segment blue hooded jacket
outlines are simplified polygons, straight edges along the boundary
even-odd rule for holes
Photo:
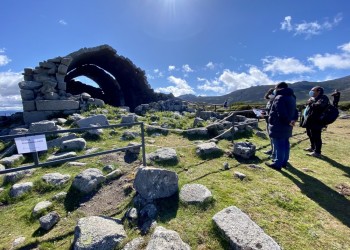
[[[273,102],[269,116],[269,134],[271,138],[288,138],[292,136],[292,132],[293,128],[290,124],[291,121],[296,121],[298,118],[298,113],[296,107],[296,98],[292,89],[288,88],[284,88],[277,91],[276,96]]]

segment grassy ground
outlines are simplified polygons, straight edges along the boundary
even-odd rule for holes
[[[350,125],[348,120],[338,120],[323,133],[323,158],[319,159],[307,157],[302,149],[308,146],[308,140],[303,128],[296,127],[291,142],[292,148],[289,168],[280,172],[265,168],[264,163],[267,159],[263,151],[269,148],[269,142],[259,138],[252,134],[236,139],[238,141],[249,140],[259,147],[255,158],[249,161],[233,158],[226,154],[219,158],[203,160],[195,155],[195,141],[173,134],[153,138],[146,138],[146,143],[151,139],[156,143],[147,144],[146,152],[152,152],[161,147],[174,147],[181,161],[175,166],[163,166],[178,173],[180,188],[187,183],[198,183],[207,186],[213,194],[215,202],[204,207],[187,206],[180,203],[176,196],[158,201],[159,217],[157,223],[178,232],[182,239],[190,245],[192,249],[227,249],[227,243],[220,238],[211,220],[214,214],[229,206],[236,206],[246,213],[285,249],[350,249],[350,198],[339,194],[336,186],[343,184],[350,186],[350,160],[347,156],[350,137]],[[0,207],[0,248],[8,249],[12,241],[21,235],[26,237],[25,245],[38,245],[40,249],[69,249],[73,239],[74,228],[78,219],[84,215],[76,211],[68,212],[63,202],[54,202],[54,209],[61,214],[62,219],[52,230],[46,233],[39,230],[38,220],[31,218],[31,211],[37,202],[50,198],[55,194],[69,189],[71,182],[59,190],[52,190],[44,187],[38,188],[25,197]],[[73,176],[90,167],[102,168],[104,164],[97,157],[84,160],[90,163],[85,167],[70,167],[65,164],[59,167],[42,168],[37,170],[32,177],[26,177],[23,181],[33,181],[39,184],[41,175],[51,172],[69,173]],[[123,130],[112,133],[105,131],[103,139],[88,141],[88,147],[111,148],[126,144],[118,141]],[[219,147],[228,152],[232,150],[232,142],[224,140],[219,142]],[[242,181],[234,177],[235,171],[246,174],[247,178]],[[0,194],[2,201],[8,202],[6,195],[10,187],[6,186],[4,192]],[[262,166],[264,170],[253,170],[247,166],[252,163]],[[128,228],[129,239],[138,236],[138,232]],[[121,219],[122,213],[119,206],[116,210],[116,217]],[[222,170],[224,162],[229,162],[230,170]],[[264,129],[265,125],[262,121],[259,126]]]

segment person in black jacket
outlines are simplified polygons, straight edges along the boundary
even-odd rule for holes
[[[275,155],[273,160],[272,158],[272,163],[264,163],[268,166],[276,170],[281,170],[282,167],[286,167],[287,163],[289,159],[290,148],[289,139],[292,135],[292,131],[298,116],[296,108],[296,98],[292,89],[288,87],[287,83],[281,82],[276,85],[275,90],[275,97],[270,111],[269,118],[269,135],[272,140],[274,153]]]
[[[306,128],[306,131],[310,141],[310,147],[303,150],[310,151],[307,155],[315,157],[321,157],[322,140],[321,136],[322,130],[325,126],[321,122],[320,118],[326,108],[329,104],[329,98],[324,94],[324,90],[321,86],[316,86],[311,89],[309,93],[310,98],[307,103],[306,109],[304,111],[303,117],[304,119],[302,123],[302,127]]]

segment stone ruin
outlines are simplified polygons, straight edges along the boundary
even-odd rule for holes
[[[174,96],[159,93],[155,93],[148,83],[146,76],[144,71],[134,65],[131,60],[117,54],[116,50],[106,44],[91,48],[83,48],[64,57],[58,57],[41,62],[34,69],[30,68],[24,68],[24,81],[19,83],[23,106],[23,117],[25,123],[29,123],[47,119],[59,113],[70,114],[85,108],[89,104],[101,105],[104,103],[114,106],[128,106],[132,111],[138,105],[167,99]],[[88,85],[76,80],[80,76],[84,76],[90,78],[98,84],[99,88]]]

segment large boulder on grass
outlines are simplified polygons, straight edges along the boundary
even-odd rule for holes
[[[234,143],[233,154],[237,156],[241,157],[245,159],[249,159],[255,156],[256,148],[256,147],[253,143],[249,142],[236,142],[238,143]]]
[[[168,230],[161,226],[158,226],[154,231],[148,244],[146,248],[146,250],[162,249],[181,250],[189,250],[191,249],[189,245],[183,242],[179,235],[176,231],[170,230]]]
[[[55,186],[61,186],[68,182],[70,178],[70,175],[67,174],[65,175],[58,173],[50,173],[46,174],[42,177],[43,181],[44,181],[49,184]]]
[[[123,226],[120,221],[112,218],[100,216],[92,216],[79,219],[79,220],[75,228],[74,237],[74,250],[90,250],[94,249],[105,250],[111,250],[116,248],[126,236],[126,233]]]
[[[45,230],[50,230],[60,219],[60,217],[58,213],[54,211],[49,213],[48,214],[41,217],[40,217],[39,221],[40,223],[40,227],[44,229]]]
[[[240,249],[273,250],[279,250],[281,249],[279,245],[258,226],[255,222],[250,219],[248,215],[243,212],[238,208],[234,206],[226,208],[214,215],[213,220],[215,224],[223,235],[228,241],[230,245],[230,249]]]
[[[155,199],[168,197],[174,195],[178,190],[178,176],[175,172],[164,169],[149,167],[140,167],[137,172],[134,183],[134,187],[139,194],[145,199]]]
[[[11,187],[10,192],[10,197],[16,198],[25,194],[26,193],[30,192],[33,187],[33,183],[31,182],[24,182],[26,183],[21,183],[15,184]]]
[[[179,195],[180,199],[183,203],[192,204],[202,204],[212,199],[212,194],[208,188],[203,185],[199,184],[187,184],[182,187],[182,188]]]
[[[202,157],[204,157],[218,155],[222,154],[222,150],[213,142],[209,142],[205,143],[198,144],[196,150],[196,154]]]
[[[159,148],[161,149],[157,149],[155,152],[148,154],[147,155],[147,159],[154,162],[168,164],[176,164],[178,161],[176,150],[171,148]]]
[[[83,193],[89,193],[95,190],[99,185],[105,181],[105,178],[100,170],[95,168],[91,168],[85,170],[74,178],[72,185],[74,188]]]
[[[86,148],[86,143],[85,139],[81,138],[76,138],[74,139],[63,141],[61,145],[60,146],[60,150],[63,151],[80,151]]]

